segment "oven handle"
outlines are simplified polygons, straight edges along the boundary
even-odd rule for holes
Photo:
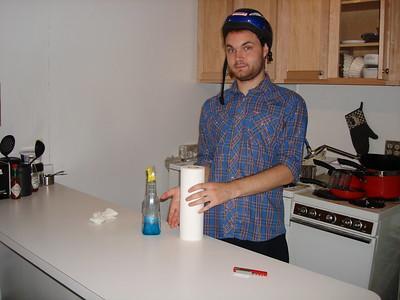
[[[312,223],[308,221],[300,219],[295,217],[291,217],[290,221],[296,223],[306,226],[310,227],[327,232],[338,235],[355,240],[368,244],[372,242],[371,238],[364,237],[357,235],[352,234],[347,232],[325,226],[323,225]]]

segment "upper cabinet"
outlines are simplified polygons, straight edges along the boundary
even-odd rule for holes
[[[261,0],[225,1],[199,0],[198,55],[198,79],[203,82],[220,82],[222,77],[221,71],[224,58],[223,43],[221,35],[221,28],[225,17],[235,9],[241,7],[248,7],[257,9],[263,13],[270,22],[274,32],[273,52],[274,62],[266,66],[270,77],[277,83],[352,84],[377,85],[400,85],[400,0]]]
[[[221,31],[222,25],[225,19],[233,10],[233,4],[231,0],[199,0],[198,5],[198,78],[200,82],[219,83],[222,79],[222,70],[225,54],[224,56],[223,41]]]
[[[280,0],[278,10],[278,23],[275,29],[277,46],[277,71],[276,82],[283,82],[287,81],[294,82],[311,79],[327,78],[328,70],[328,53],[329,31],[330,0],[304,0],[300,1],[292,0]]]

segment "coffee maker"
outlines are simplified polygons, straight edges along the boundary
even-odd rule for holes
[[[11,174],[11,164],[14,163],[20,164],[20,159],[16,157],[2,157],[4,158],[0,158],[0,199],[2,199],[9,198],[10,194]]]
[[[15,144],[15,138],[11,135],[7,135],[1,140],[0,145],[0,152],[4,157],[0,159],[0,199],[8,198],[10,194],[10,183],[11,181],[10,166],[12,162],[19,162],[21,159],[13,157],[7,157],[13,151]]]
[[[6,159],[1,157],[0,162],[0,199],[4,199],[9,197],[10,185],[10,164],[4,160]]]

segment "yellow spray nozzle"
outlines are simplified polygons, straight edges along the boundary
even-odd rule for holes
[[[152,166],[147,168],[146,169],[147,182],[155,182],[156,179],[155,174],[155,168]]]

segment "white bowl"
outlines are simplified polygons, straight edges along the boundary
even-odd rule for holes
[[[374,66],[378,66],[379,56],[378,54],[366,54],[364,57],[364,63],[365,65]]]
[[[363,73],[363,77],[366,78],[372,78],[376,79],[378,74],[378,68],[370,68],[364,67],[362,73]]]

